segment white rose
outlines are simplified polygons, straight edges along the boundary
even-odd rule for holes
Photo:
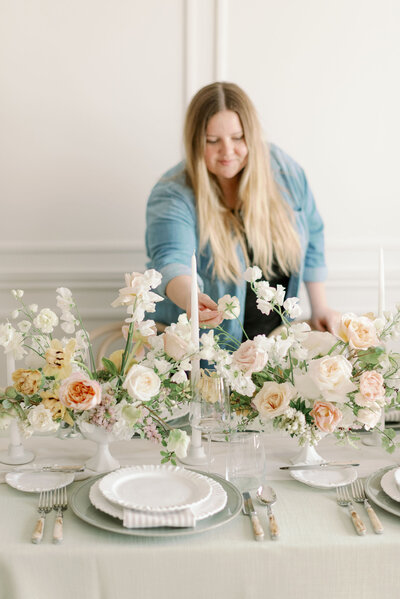
[[[156,373],[151,369],[141,365],[133,365],[126,376],[123,386],[132,398],[141,401],[148,401],[159,393],[161,380]]]
[[[39,432],[53,432],[57,430],[59,426],[59,424],[53,420],[52,413],[49,409],[46,408],[42,405],[38,405],[29,410],[27,418],[34,431]]]
[[[247,268],[243,276],[246,281],[250,283],[254,283],[254,282],[262,277],[262,273],[261,269],[257,266],[255,266]]]
[[[309,374],[325,398],[334,401],[343,402],[347,400],[346,395],[357,388],[351,381],[352,365],[344,356],[338,355],[336,356],[327,356],[311,361],[309,367]]]
[[[174,429],[170,431],[169,436],[167,442],[167,450],[175,453],[178,458],[182,458],[186,457],[187,453],[187,449],[190,441],[190,437],[188,436],[186,432],[179,429]]]
[[[368,430],[376,426],[380,419],[381,415],[381,410],[379,410],[368,408],[363,408],[358,411],[357,416],[357,421],[364,425],[366,430]]]
[[[46,334],[53,333],[54,327],[58,325],[58,317],[54,312],[46,308],[41,310],[34,320],[34,323],[36,327]]]
[[[253,399],[253,403],[262,418],[271,419],[284,413],[289,406],[290,402],[296,395],[296,389],[289,383],[284,383],[280,384],[275,382],[265,382],[260,390]]]

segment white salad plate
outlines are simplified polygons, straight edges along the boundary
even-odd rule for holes
[[[219,483],[212,479],[208,479],[211,487],[211,493],[209,497],[203,501],[191,507],[194,516],[197,521],[207,518],[219,512],[225,507],[227,500],[227,494]],[[124,507],[110,502],[104,497],[99,488],[101,482],[101,478],[91,486],[89,493],[89,498],[93,506],[97,509],[115,518],[123,520],[124,516]]]
[[[400,474],[400,468],[396,467],[386,472],[382,477],[380,483],[383,490],[389,497],[395,501],[400,502],[400,488],[397,482],[398,478]]]
[[[28,472],[10,472],[5,475],[6,483],[12,487],[20,491],[36,493],[43,491],[52,490],[66,486],[73,482],[75,476],[74,473],[52,472],[34,471]]]
[[[122,507],[143,511],[161,512],[180,510],[192,507],[208,498],[211,494],[211,487],[209,479],[195,472],[184,468],[168,465],[147,465],[123,468],[106,475],[100,482],[99,487],[100,491],[107,500]]]
[[[350,467],[335,470],[333,469],[327,469],[317,468],[314,470],[302,470],[290,471],[291,476],[298,481],[310,486],[323,489],[328,488],[332,488],[349,484],[357,479],[357,472],[355,468]]]

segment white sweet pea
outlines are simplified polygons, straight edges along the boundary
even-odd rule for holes
[[[262,277],[262,273],[261,269],[257,266],[255,266],[247,268],[243,276],[246,281],[250,283],[253,283]]]
[[[0,324],[0,344],[1,346],[6,347],[10,342],[13,336],[14,336],[15,330],[11,324],[7,322],[5,323]]]
[[[185,431],[178,429],[174,429],[170,431],[169,436],[167,442],[167,450],[175,453],[178,458],[182,458],[186,457],[189,444],[190,438]]]
[[[21,299],[23,297],[24,293],[25,292],[21,289],[16,289],[18,290],[12,289],[11,292],[15,299]]]
[[[26,320],[23,320],[19,322],[17,326],[21,332],[22,333],[26,333],[30,330],[31,326],[31,322]]]
[[[257,306],[257,308],[264,314],[268,316],[273,308],[273,304],[261,298],[257,298],[256,302]]]
[[[33,313],[37,313],[38,309],[38,305],[36,304],[30,304],[28,307],[31,312]]]
[[[5,353],[9,353],[13,356],[15,360],[19,360],[23,358],[27,353],[23,346],[24,339],[21,333],[15,331],[10,341],[5,347]]]
[[[225,295],[219,299],[218,304],[218,311],[222,313],[225,319],[230,320],[234,319],[238,317],[240,313],[240,304],[238,298],[235,296]]]
[[[301,308],[298,304],[299,300],[300,299],[296,297],[293,297],[286,299],[283,304],[283,307],[287,313],[289,317],[290,318],[294,319],[300,316],[302,312]]]
[[[268,302],[272,301],[275,297],[276,289],[270,286],[268,281],[261,281],[254,284],[255,291],[258,298]]]
[[[19,311],[20,310],[16,309],[11,313],[11,318],[15,320],[16,319],[17,319],[19,315]]]
[[[281,306],[283,305],[285,297],[285,288],[281,285],[277,285],[277,287],[275,291],[275,294],[274,299],[277,304]]]
[[[180,384],[185,382],[188,380],[187,377],[186,372],[183,370],[179,370],[171,377],[171,381],[175,383]]]
[[[57,316],[51,309],[43,308],[39,313],[34,320],[34,325],[44,333],[48,334],[53,332],[55,326],[57,326],[59,321]]]

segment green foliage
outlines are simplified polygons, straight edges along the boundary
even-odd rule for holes
[[[103,357],[102,360],[105,370],[114,376],[118,376],[119,373],[117,368],[115,364],[110,360],[107,358]]]
[[[305,417],[307,424],[312,424],[313,420],[311,416],[310,415],[311,410],[312,412],[312,408],[307,408],[306,404],[304,400],[299,398],[299,399],[290,401],[290,407],[291,407],[303,413]]]
[[[372,369],[378,365],[382,355],[386,351],[381,347],[374,347],[367,350],[358,350],[357,355],[358,360],[362,366],[368,369]]]

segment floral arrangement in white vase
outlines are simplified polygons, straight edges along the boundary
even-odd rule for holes
[[[285,299],[285,289],[281,286],[274,288],[261,279],[261,271],[257,266],[247,269],[245,276],[257,297],[257,306],[262,313],[267,314],[274,310],[281,316],[283,324],[281,333],[268,337],[260,335],[239,344],[226,336],[220,327],[203,334],[200,339],[200,356],[211,363],[219,374],[228,380],[231,390],[231,400],[238,430],[246,430],[256,418],[262,427],[272,422],[274,427],[287,431],[292,437],[297,437],[300,445],[308,444],[315,445],[326,433],[334,433],[339,439],[353,441],[358,438],[357,429],[378,429],[382,434],[382,444],[390,453],[397,447],[394,430],[379,426],[386,407],[400,409],[400,354],[387,350],[385,344],[391,337],[400,337],[400,304],[394,313],[388,312],[380,319],[371,314],[363,315],[343,314],[337,324],[335,333],[312,331],[306,322],[292,322],[301,315],[298,297]],[[240,309],[237,298],[224,297],[223,307],[234,319]]]
[[[0,426],[6,428],[11,418],[17,417],[21,428],[26,436],[36,432],[55,432],[61,426],[77,427],[84,431],[93,426],[99,427],[112,434],[115,439],[128,439],[137,434],[162,444],[162,462],[186,456],[189,438],[185,431],[171,428],[165,420],[171,416],[173,407],[186,403],[190,399],[188,372],[191,366],[188,357],[192,350],[189,339],[184,351],[178,351],[168,338],[179,331],[179,340],[185,340],[185,330],[191,329],[188,321],[184,319],[161,336],[157,337],[155,321],[144,319],[146,312],[155,312],[155,303],[164,299],[152,290],[160,284],[161,275],[152,269],[142,273],[125,274],[125,285],[112,305],[125,307],[128,314],[123,328],[126,341],[125,348],[115,352],[108,358],[103,358],[103,369],[97,369],[88,332],[84,328],[74,297],[68,288],[57,288],[57,313],[49,308],[39,309],[36,304],[25,305],[23,290],[13,290],[13,294],[19,305],[11,315],[11,321],[0,324],[0,346],[16,360],[24,360],[24,367],[15,369],[12,375],[13,384],[0,390]],[[58,325],[67,336],[62,338],[54,336]]]

